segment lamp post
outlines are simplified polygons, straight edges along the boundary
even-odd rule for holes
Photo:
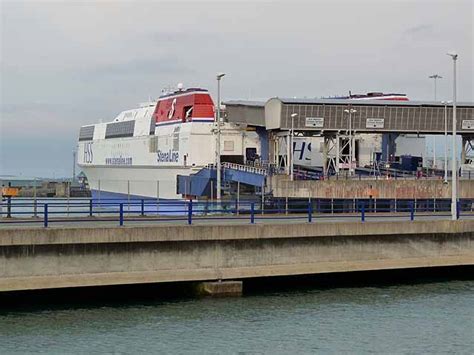
[[[74,148],[72,152],[73,154],[73,158],[72,175],[72,182],[75,182],[76,176],[76,151]]]
[[[434,101],[437,101],[437,79],[439,79],[443,78],[443,77],[437,74],[436,74],[429,76],[430,79],[434,79]]]
[[[448,183],[448,142],[447,127],[448,123],[447,114],[447,105],[451,103],[451,101],[442,101],[442,104],[444,104],[444,134],[445,138],[444,151],[444,183]]]
[[[299,115],[296,113],[292,113],[291,116],[291,122],[290,141],[290,180],[293,181],[294,179],[294,149],[293,145],[294,127],[294,119]]]
[[[217,124],[216,147],[216,165],[217,169],[216,174],[217,172],[216,181],[216,196],[217,200],[221,200],[221,140],[221,122],[220,107],[221,103],[220,94],[220,83],[221,79],[225,76],[225,73],[220,73],[216,75],[217,81],[217,109],[216,113],[217,119],[216,118]]]
[[[442,79],[443,77],[437,74],[432,74],[434,75],[429,76],[429,78],[434,80],[434,100],[436,103],[437,99],[437,79]],[[436,137],[434,134],[433,139],[433,161],[432,168],[435,169],[436,169]]]
[[[452,135],[452,185],[451,208],[451,220],[457,220],[457,183],[458,177],[456,157],[456,128],[457,124],[456,119],[456,63],[459,56],[455,53],[446,53],[451,57],[453,61],[453,112]]]
[[[352,114],[357,112],[358,111],[352,108],[348,108],[350,109],[345,109],[344,112],[349,114],[349,130],[348,128],[349,136],[349,154],[350,158],[349,175],[353,175],[354,172],[353,163],[355,160],[355,151],[353,146],[352,127]]]

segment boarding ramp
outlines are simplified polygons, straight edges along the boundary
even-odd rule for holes
[[[265,184],[265,178],[267,175],[267,169],[260,167],[224,162],[222,165],[223,171],[223,180],[230,182],[237,182],[253,186],[260,187]]]
[[[203,168],[194,174],[188,175],[177,175],[177,193],[186,196],[209,196],[215,195],[215,191],[216,171],[211,165],[207,167]]]
[[[189,176],[178,175],[177,188],[177,193],[187,196],[206,196],[210,197],[215,195],[217,175],[216,167],[214,165],[210,165]],[[239,183],[257,187],[261,187],[265,185],[265,181],[267,174],[267,168],[224,162],[222,165],[222,183],[231,182]]]

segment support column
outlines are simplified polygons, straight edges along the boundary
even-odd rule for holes
[[[277,166],[276,157],[277,153],[276,152],[276,147],[275,138],[273,134],[270,134],[269,137],[269,164],[273,164],[273,165]]]
[[[291,145],[290,147],[291,141],[289,133],[286,137],[286,162],[285,171],[287,175],[290,175],[290,166],[292,157],[291,156]]]
[[[470,137],[467,137],[463,135],[462,138],[462,143],[461,156],[461,160],[460,164],[465,164],[468,150],[470,145]]]
[[[350,169],[348,169],[354,173],[356,168],[351,165],[354,164],[357,166],[356,161],[357,161],[356,156],[356,143],[355,134],[354,132],[351,138],[350,137],[351,141],[352,149],[351,148]]]
[[[323,170],[326,177],[333,171],[338,172],[339,168],[338,162],[339,156],[338,151],[339,147],[338,140],[338,135],[324,134],[323,153]]]
[[[243,281],[209,281],[207,282],[202,282],[195,285],[195,291],[198,296],[205,297],[231,297],[242,296],[243,286]]]
[[[329,171],[328,167],[329,163],[328,158],[328,154],[329,148],[328,150],[329,141],[327,137],[325,135],[323,138],[323,161],[323,175],[324,177],[328,176],[328,171]]]
[[[277,136],[273,136],[273,147],[274,145],[273,154],[273,162],[276,168],[280,168],[279,160],[280,158],[280,143],[279,139],[281,139]]]
[[[395,141],[399,134],[397,133],[384,133],[382,136],[382,161],[387,162],[389,162],[392,156],[395,155],[396,147],[396,143]]]
[[[269,148],[269,138],[268,131],[263,127],[256,127],[256,131],[259,137],[260,143],[260,149],[261,155],[260,153],[262,163],[265,162],[265,163],[269,163],[270,159]]]

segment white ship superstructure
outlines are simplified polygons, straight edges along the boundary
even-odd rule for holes
[[[78,164],[86,174],[93,196],[109,197],[132,196],[153,197],[167,199],[179,199],[183,196],[177,193],[177,175],[189,175],[215,162],[216,150],[214,105],[208,91],[201,89],[181,90],[160,97],[157,101],[143,104],[139,108],[121,112],[117,117],[109,122],[90,125],[81,127],[78,146]],[[223,161],[244,163],[249,149],[258,154],[260,147],[257,133],[246,130],[244,126],[224,122],[221,127],[221,153]]]

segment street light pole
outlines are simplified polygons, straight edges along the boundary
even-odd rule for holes
[[[77,150],[73,149],[73,158],[72,175],[72,182],[75,182],[76,176],[76,151]]]
[[[444,147],[444,183],[448,183],[448,140],[447,127],[448,123],[447,114],[447,105],[452,102],[450,101],[442,101],[442,104],[444,104],[444,134],[445,138]]]
[[[431,79],[434,79],[434,100],[436,103],[437,99],[437,79],[439,79],[443,78],[443,77],[437,74],[434,74],[428,77]],[[436,169],[436,137],[434,134],[433,139],[433,161],[432,168],[435,169]]]
[[[458,175],[456,157],[456,133],[457,124],[456,117],[456,64],[458,56],[456,53],[448,53],[447,55],[451,56],[453,63],[453,113],[452,136],[452,185],[451,208],[451,220],[457,220],[457,185]]]
[[[220,107],[221,103],[220,94],[220,84],[221,78],[225,76],[225,73],[220,73],[216,75],[217,81],[217,109],[216,113],[217,119],[216,118],[217,124],[216,151],[216,195],[217,200],[221,200],[221,122]]]
[[[443,77],[437,74],[436,74],[429,76],[430,79],[434,79],[434,101],[437,101],[437,79],[439,79],[443,78]]]
[[[295,116],[296,118],[298,114],[296,113],[292,113],[291,116],[291,123],[290,142],[290,180],[293,181],[294,179],[294,149],[293,145],[294,139],[293,141],[294,131],[294,122]]]

